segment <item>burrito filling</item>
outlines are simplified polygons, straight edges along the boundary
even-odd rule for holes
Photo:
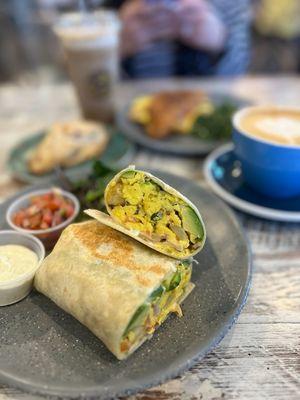
[[[164,251],[171,255],[183,257],[187,257],[198,248],[201,247],[202,241],[204,237],[204,232],[201,221],[193,209],[183,200],[165,190],[142,172],[129,170],[125,172],[121,176],[119,180],[110,184],[106,199],[112,217],[125,228],[138,231],[141,237],[156,244],[157,249]]]
[[[158,327],[162,324],[169,314],[173,312],[182,317],[182,312],[180,307],[180,303],[188,293],[189,286],[192,270],[192,265],[190,261],[182,261],[177,267],[176,271],[157,288],[153,291],[144,304],[139,307],[131,319],[123,335],[120,347],[121,352],[128,353],[132,347],[136,347],[147,338],[151,336]]]

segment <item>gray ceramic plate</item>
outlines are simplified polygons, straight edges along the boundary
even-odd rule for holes
[[[74,397],[83,396],[99,396],[101,399],[121,395],[130,394],[174,377],[190,367],[214,348],[225,335],[234,322],[245,302],[249,288],[251,269],[248,247],[238,222],[230,209],[215,196],[196,184],[179,177],[163,173],[153,172],[159,177],[188,196],[200,209],[207,227],[208,237],[204,250],[196,257],[198,264],[194,266],[192,280],[196,284],[196,288],[183,304],[184,316],[180,319],[172,315],[158,330],[152,339],[146,343],[126,361],[118,361],[93,334],[73,318],[61,310],[45,297],[35,292],[24,300],[14,305],[0,308],[0,382],[32,392]],[[6,228],[4,220],[5,211],[11,199],[0,206],[0,229]]]
[[[160,140],[149,137],[145,132],[142,126],[141,126],[129,120],[128,115],[132,100],[124,108],[117,113],[117,122],[118,126],[124,135],[125,135],[131,140],[138,144],[153,150],[173,154],[186,156],[197,155],[203,155],[207,154],[224,142],[222,141],[206,141],[190,135],[173,135],[167,138]],[[247,100],[226,94],[220,93],[210,92],[208,93],[214,104],[220,104],[227,100],[238,108],[246,106],[251,103]]]
[[[28,155],[33,148],[41,141],[45,134],[45,132],[40,132],[29,137],[17,144],[17,145],[11,152],[7,164],[9,169],[16,178],[24,182],[37,184],[36,183],[49,181],[49,179],[55,179],[55,173],[48,173],[41,176],[35,175],[30,172],[27,167],[27,161]],[[130,163],[134,155],[135,147],[127,138],[115,131],[111,130],[111,138],[106,149],[99,159],[105,164],[113,168],[122,168]],[[70,179],[76,179],[85,177],[89,174],[93,161],[86,161],[76,166],[64,169],[64,174]]]

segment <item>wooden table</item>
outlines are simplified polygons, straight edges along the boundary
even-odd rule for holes
[[[217,348],[185,374],[164,384],[138,394],[130,399],[147,400],[183,399],[188,400],[236,399],[243,400],[274,399],[279,400],[284,399],[295,400],[300,398],[300,224],[268,222],[238,213],[249,237],[254,258],[254,272],[252,286],[248,301],[236,324]],[[0,141],[1,145],[0,170],[0,199],[4,199],[23,186],[12,180],[5,168],[6,157],[11,147],[23,137],[58,120],[66,119],[77,116],[78,112],[72,88],[67,85],[45,85],[37,87],[29,85],[1,86],[0,91]],[[300,79],[295,77],[248,77],[242,79],[174,81],[180,86],[207,88],[224,91],[248,98],[261,103],[272,103],[300,105]],[[133,162],[167,170],[197,181],[202,181],[201,159],[193,158],[185,159],[155,154],[144,150],[139,150]],[[117,100],[119,106],[136,93],[151,89],[173,86],[174,80],[152,82],[129,83],[120,87]],[[0,400],[29,399],[38,399],[38,397],[23,393],[16,389],[0,386]]]

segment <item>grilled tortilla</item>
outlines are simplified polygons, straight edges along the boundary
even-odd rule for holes
[[[135,166],[131,166],[116,175],[108,184],[105,191],[105,202],[107,210],[112,218],[97,210],[84,210],[87,214],[103,223],[128,235],[162,253],[178,259],[185,259],[193,256],[201,250],[204,245],[206,236],[205,227],[200,214],[195,205],[177,191],[149,173],[143,171],[135,170]]]
[[[65,229],[51,254],[44,261],[36,274],[34,284],[36,289],[48,297],[64,310],[72,315],[96,335],[119,360],[124,359],[138,348],[145,340],[150,338],[159,325],[161,325],[170,313],[174,312],[181,316],[180,304],[191,291],[194,285],[190,283],[192,268],[190,260],[182,262],[160,254],[152,250],[123,234],[96,221],[90,221],[71,225]]]

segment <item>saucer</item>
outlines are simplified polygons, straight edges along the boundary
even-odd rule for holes
[[[204,175],[207,182],[214,192],[225,201],[237,209],[256,216],[279,221],[300,222],[300,195],[298,196],[286,199],[278,199],[264,196],[255,191],[245,183],[241,168],[241,164],[234,154],[234,148],[233,144],[227,144],[213,151],[206,159],[204,165]]]

